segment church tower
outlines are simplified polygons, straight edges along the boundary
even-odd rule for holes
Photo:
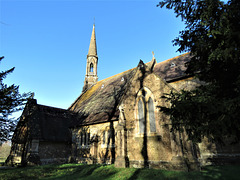
[[[98,58],[97,53],[96,41],[95,30],[95,25],[94,23],[93,28],[90,43],[87,58],[86,72],[84,84],[83,91],[84,91],[93,85],[97,83],[98,80],[97,71]]]

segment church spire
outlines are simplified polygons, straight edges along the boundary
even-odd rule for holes
[[[89,47],[88,56],[97,56],[97,50],[96,43],[95,28],[95,24],[94,22],[93,27],[91,38]]]
[[[97,83],[98,80],[97,71],[98,58],[97,53],[96,39],[95,30],[95,23],[94,23],[90,42],[89,49],[87,57],[86,73],[85,78],[83,90],[84,91],[89,88],[93,85]]]

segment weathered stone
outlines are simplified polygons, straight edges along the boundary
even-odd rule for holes
[[[117,167],[156,168],[171,170],[181,170],[188,171],[200,169],[200,166],[211,164],[240,163],[240,144],[232,144],[230,138],[224,140],[227,146],[222,146],[209,142],[206,138],[199,144],[194,144],[188,140],[188,136],[185,132],[171,131],[171,121],[169,117],[161,112],[160,108],[164,106],[168,107],[171,105],[161,96],[172,91],[191,90],[204,83],[193,77],[188,76],[185,72],[186,68],[185,63],[189,61],[191,57],[189,53],[184,54],[157,64],[155,57],[148,63],[144,64],[141,60],[136,68],[131,69],[98,82],[97,71],[97,67],[98,59],[96,46],[95,27],[93,27],[89,50],[87,57],[87,64],[83,92],[69,108],[68,110],[64,110],[37,104],[36,100],[30,100],[26,106],[20,120],[14,133],[12,147],[10,154],[7,161],[10,165],[19,164],[40,164],[74,162],[80,163],[93,164],[97,163],[104,164],[113,164]]]

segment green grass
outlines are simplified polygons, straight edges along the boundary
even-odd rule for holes
[[[103,166],[99,165],[92,165],[70,164],[65,164],[63,165],[50,165],[30,167],[21,167],[9,169],[0,169],[0,179],[3,180],[13,179],[11,180],[20,179],[72,179],[96,180],[107,179],[117,180],[124,179],[129,179],[131,180],[136,179],[143,180],[173,179],[197,179],[201,180],[208,179],[240,179],[240,165],[236,166],[209,166],[205,167],[202,171],[187,172],[175,171],[171,171],[151,169],[120,168],[115,168],[114,165]]]

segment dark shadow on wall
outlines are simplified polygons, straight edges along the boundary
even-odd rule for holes
[[[92,140],[90,139],[89,128],[88,126],[84,126],[84,127],[79,128],[77,134],[76,132],[76,137],[73,138],[74,147],[73,145],[72,150],[72,157],[73,159],[70,160],[70,162],[75,162],[75,158],[73,158],[74,157],[80,157],[80,159],[79,159],[82,163],[86,163],[87,158],[90,158],[91,160],[91,157],[89,157],[90,153],[90,145],[92,144]]]
[[[109,127],[110,127],[108,132],[107,143],[107,147],[105,153],[103,157],[103,162],[101,163],[105,164],[107,161],[110,154],[110,163],[113,164],[115,163],[115,158],[116,154],[115,147],[115,130],[113,122],[115,122],[112,119],[117,111],[117,108],[119,103],[120,95],[121,91],[117,91],[114,86],[114,96],[113,94],[114,101],[113,110],[109,113],[105,112],[108,114],[108,122],[110,123]],[[111,154],[108,153],[111,152]]]
[[[146,73],[145,65],[141,59],[138,66],[141,72],[141,75],[138,80],[139,80],[140,84],[140,89],[142,92],[143,105],[144,119],[143,123],[144,127],[143,138],[143,145],[141,151],[141,153],[144,159],[144,168],[149,168],[148,156],[148,152],[147,145],[148,147],[147,136],[147,109],[145,99],[146,93],[144,89],[144,85],[143,84]]]

